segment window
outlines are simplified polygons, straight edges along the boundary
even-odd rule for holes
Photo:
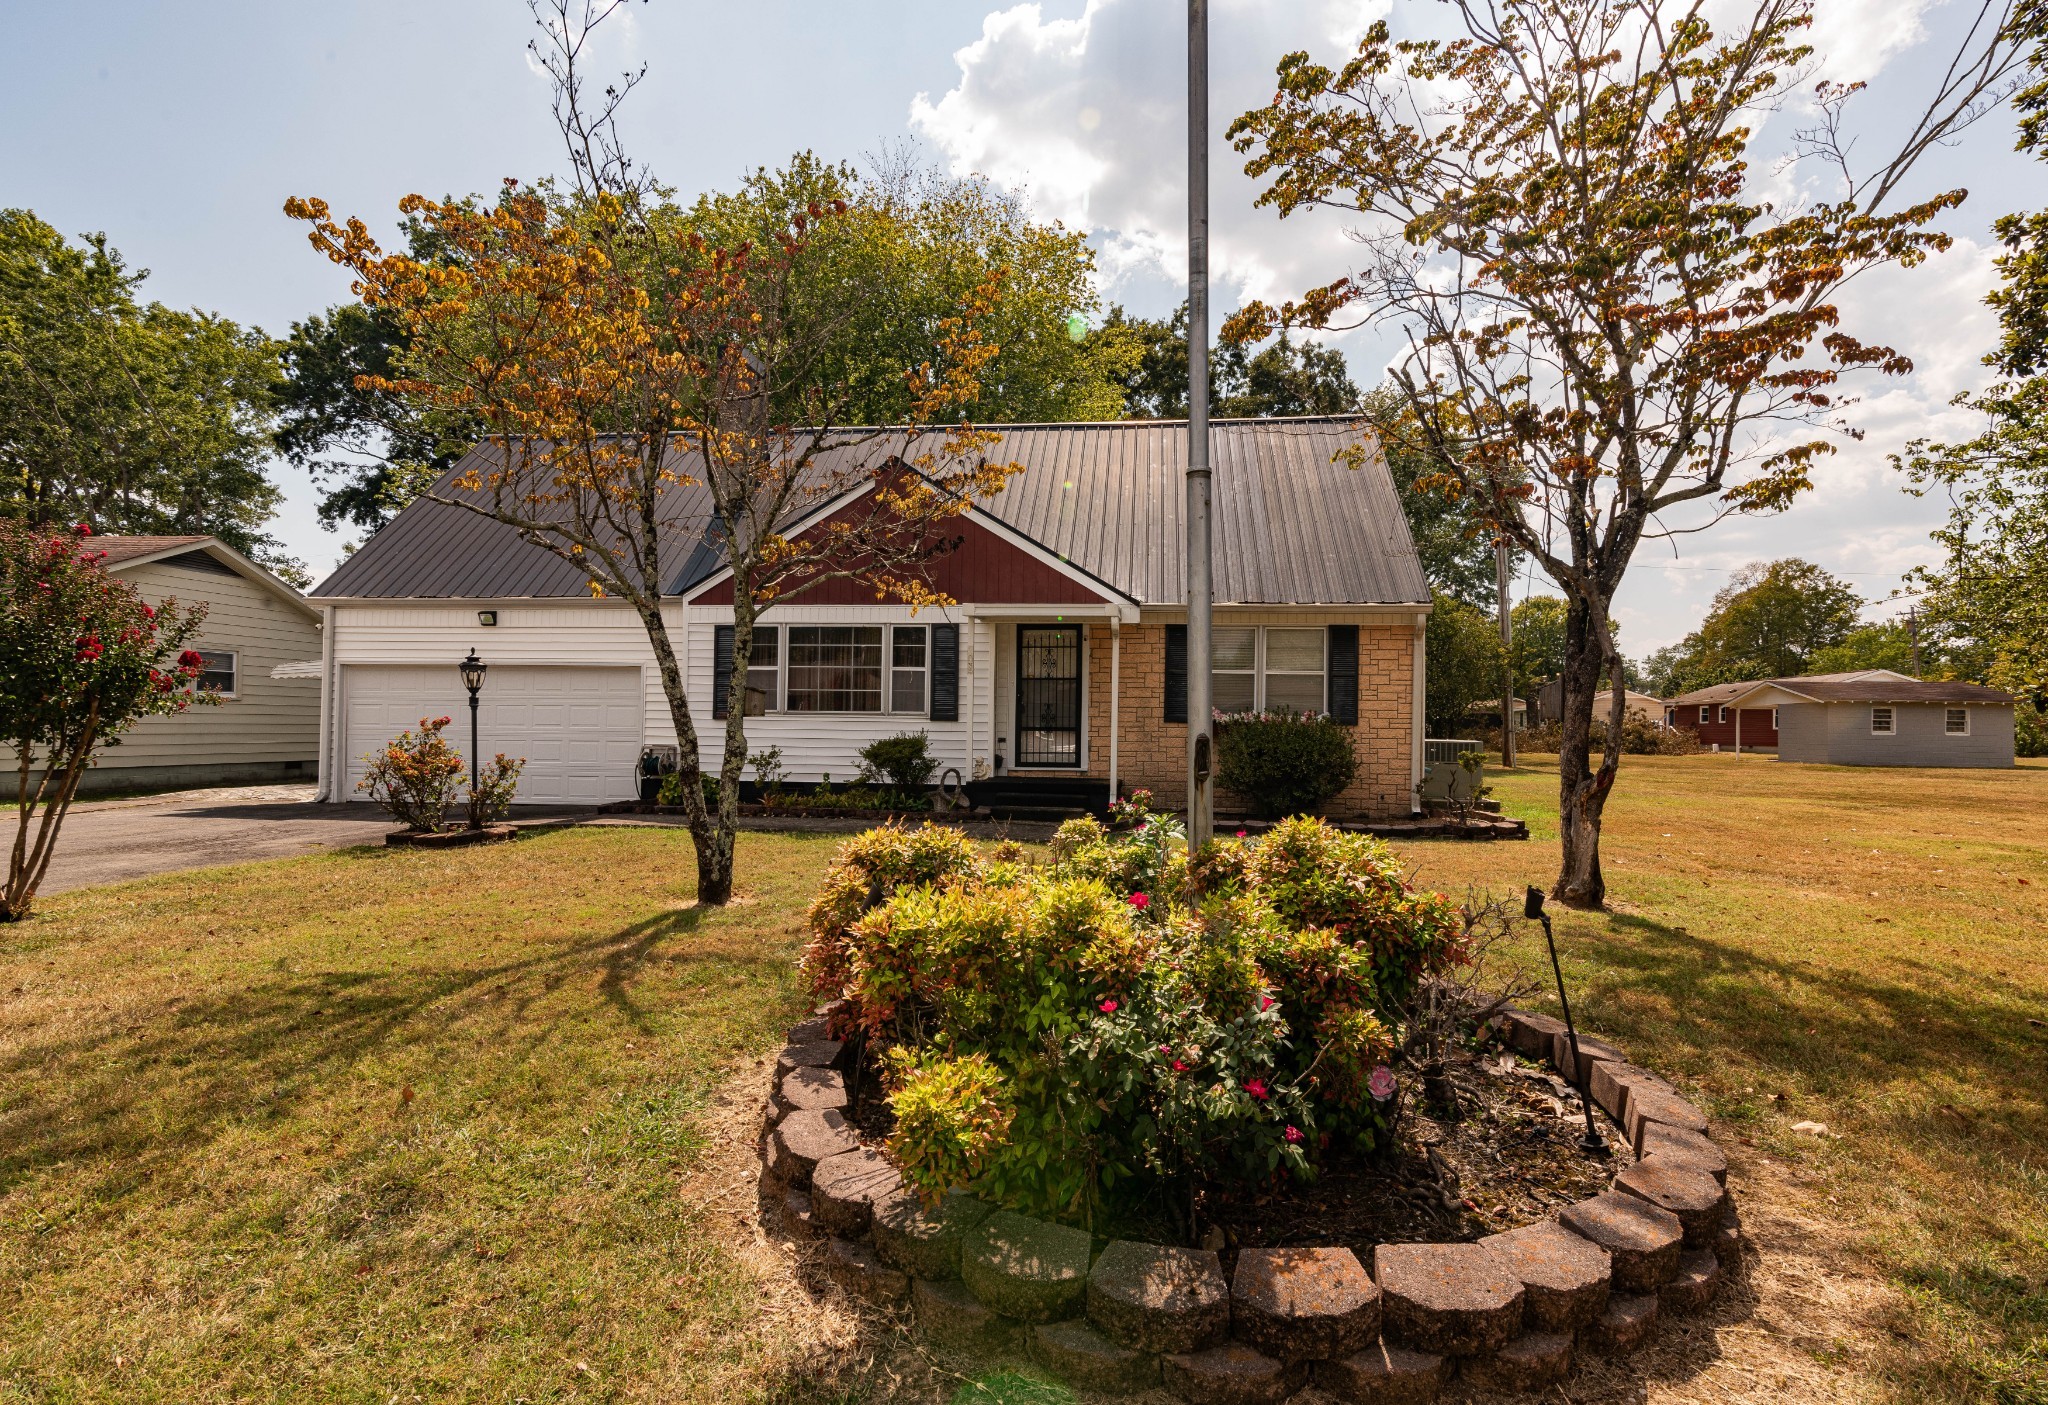
[[[1730,718],[1730,708],[1724,705],[1719,708],[1719,721],[1724,724],[1728,722]]]
[[[788,675],[784,710],[791,712],[834,712],[875,713],[883,712],[883,629],[878,626],[788,626]]]
[[[231,651],[197,651],[204,662],[194,684],[196,691],[214,691],[229,699],[237,695],[237,654]]]
[[[748,667],[744,716],[756,716],[779,710],[780,628],[773,626],[763,627],[757,626],[753,635]]]
[[[1699,707],[1699,723],[1703,725],[1708,724],[1711,720],[1712,708],[1706,704]]]
[[[1320,712],[1326,710],[1327,631],[1320,628],[1288,628],[1226,627],[1213,629],[1212,702],[1215,710],[1226,713],[1285,709],[1297,712]]]
[[[1875,735],[1888,735],[1894,733],[1894,709],[1890,706],[1873,706],[1871,714],[1871,732]]]
[[[1779,728],[1779,710],[1776,706],[1771,709],[1771,729],[1776,732]]]
[[[894,626],[892,630],[892,646],[889,708],[890,712],[920,714],[926,712],[928,660],[928,629],[924,626]]]
[[[1965,707],[1950,707],[1945,710],[1945,734],[1951,736],[1968,736],[1970,732],[1969,710]]]

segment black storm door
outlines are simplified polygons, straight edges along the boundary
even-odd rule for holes
[[[1080,747],[1081,703],[1081,626],[1031,626],[1018,629],[1017,710],[1017,767],[1077,767],[1081,764]]]

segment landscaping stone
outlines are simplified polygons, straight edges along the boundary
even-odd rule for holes
[[[1676,1215],[1635,1196],[1612,1190],[1567,1207],[1558,1214],[1558,1223],[1610,1252],[1613,1289],[1620,1294],[1652,1293],[1676,1272],[1684,1232]]]
[[[840,1111],[828,1109],[820,1111],[798,1111],[787,1114],[776,1126],[773,1136],[777,1176],[793,1186],[808,1190],[816,1165],[827,1158],[858,1149],[858,1141]]]
[[[1645,1127],[1638,1153],[1645,1158],[1656,1157],[1670,1160],[1711,1176],[1725,1187],[1727,1170],[1727,1158],[1708,1136],[1703,1133],[1652,1121]]]
[[[864,1147],[818,1161],[813,1173],[811,1190],[814,1212],[822,1227],[833,1233],[855,1238],[866,1234],[870,1226],[873,1206],[896,1195],[902,1188],[902,1177],[896,1168],[882,1153]]]
[[[1085,1295],[1093,1246],[1087,1232],[1000,1210],[969,1233],[961,1249],[961,1278],[980,1300],[1002,1314],[1032,1322],[1050,1322],[1079,1313]]]
[[[1158,1383],[1159,1367],[1156,1356],[1120,1345],[1100,1333],[1087,1320],[1077,1319],[1035,1326],[1030,1329],[1031,1356],[1073,1387],[1116,1396],[1147,1390]]]
[[[1461,1362],[1458,1375],[1478,1388],[1506,1393],[1534,1392],[1561,1381],[1570,1370],[1574,1337],[1569,1333],[1530,1332],[1515,1338],[1495,1353]]]
[[[799,1022],[789,1030],[785,1041],[787,1045],[802,1045],[829,1041],[832,1037],[828,1019],[821,1015],[814,1015]]]
[[[1231,1322],[1231,1290],[1223,1276],[1217,1253],[1117,1240],[1103,1252],[1086,1279],[1087,1318],[1106,1335],[1126,1348],[1153,1353],[1188,1353],[1212,1345],[1228,1332]]]
[[[1732,1266],[1737,1263],[1742,1237],[1739,1214],[1731,1197],[1724,1208],[1722,1218],[1716,1229],[1713,1248],[1718,1260],[1725,1265]]]
[[[953,1281],[938,1282],[912,1279],[911,1300],[920,1329],[939,1345],[984,1359],[1018,1351],[1021,1340],[1022,1324],[996,1313],[977,1299],[961,1282]]]
[[[1676,1092],[1668,1082],[1647,1069],[1625,1062],[1600,1062],[1591,1068],[1591,1093],[1595,1102],[1618,1123],[1626,1127],[1627,1100],[1631,1089],[1637,1087],[1668,1092]]]
[[[1645,1341],[1655,1326],[1659,1313],[1659,1299],[1653,1295],[1630,1296],[1617,1294],[1610,1297],[1600,1316],[1585,1328],[1583,1339],[1587,1344],[1605,1353],[1619,1355],[1633,1351]]]
[[[1615,1045],[1582,1032],[1578,1037],[1578,1047],[1589,1077],[1593,1065],[1604,1062],[1627,1063],[1626,1053]],[[1573,1061],[1569,1033],[1554,1035],[1550,1056],[1551,1063],[1560,1075],[1577,1087],[1584,1081]]]
[[[771,1106],[778,1113],[802,1110],[822,1111],[830,1109],[845,1110],[850,1102],[843,1074],[835,1070],[816,1067],[797,1067],[778,1078]]]
[[[1611,1284],[1611,1256],[1607,1250],[1548,1219],[1480,1239],[1524,1285],[1524,1323],[1534,1333],[1570,1333],[1592,1321],[1605,1306]]]
[[[1519,1053],[1534,1059],[1550,1059],[1554,1037],[1565,1032],[1566,1027],[1562,1021],[1545,1015],[1518,1010],[1503,1011],[1506,1021],[1505,1034],[1509,1046]]]
[[[1519,1330],[1523,1315],[1523,1284],[1491,1250],[1479,1244],[1407,1244],[1378,1246],[1375,1252],[1375,1277],[1381,1290],[1384,1331],[1396,1343],[1437,1354],[1468,1357],[1500,1348]]]
[[[1626,1116],[1622,1120],[1631,1142],[1641,1154],[1645,1132],[1650,1125],[1660,1124],[1704,1134],[1708,1128],[1708,1118],[1699,1108],[1675,1092],[1645,1087],[1631,1089]]]
[[[1721,1284],[1722,1272],[1719,1262],[1711,1250],[1699,1249],[1682,1255],[1676,1275],[1659,1290],[1658,1297],[1662,1311],[1685,1313],[1701,1311],[1710,1304]]]
[[[1708,1174],[1685,1166],[1682,1162],[1652,1155],[1621,1172],[1614,1181],[1615,1188],[1677,1215],[1687,1248],[1707,1248],[1719,1222],[1727,1192]]]
[[[910,1295],[910,1281],[907,1275],[883,1263],[866,1243],[835,1236],[829,1240],[824,1260],[825,1272],[849,1294],[877,1304],[890,1304],[904,1302]]]
[[[1161,1376],[1166,1389],[1191,1405],[1278,1405],[1302,1385],[1308,1372],[1304,1365],[1287,1365],[1245,1344],[1234,1341],[1196,1353],[1171,1355],[1161,1359]]]
[[[1240,1252],[1230,1290],[1230,1319],[1237,1336],[1286,1362],[1349,1357],[1380,1337],[1380,1290],[1350,1249],[1338,1248],[1247,1248]]]
[[[1352,1405],[1433,1405],[1450,1371],[1448,1358],[1381,1342],[1372,1344],[1362,1351],[1340,1360],[1320,1360],[1312,1367],[1316,1384],[1333,1396]]]
[[[785,1220],[793,1233],[804,1238],[816,1238],[821,1232],[814,1215],[811,1197],[803,1191],[792,1189],[783,1194],[782,1207]]]
[[[840,1041],[826,1040],[786,1046],[778,1055],[776,1073],[778,1080],[794,1069],[804,1067],[826,1068],[836,1066],[842,1055],[845,1046]]]
[[[968,1233],[981,1224],[994,1211],[992,1206],[960,1191],[947,1194],[934,1209],[925,1209],[917,1198],[906,1191],[875,1205],[872,1220],[872,1234],[878,1252],[884,1260],[919,1279],[947,1280],[960,1278],[961,1247]]]

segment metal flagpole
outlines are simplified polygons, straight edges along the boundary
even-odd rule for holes
[[[1516,764],[1516,740],[1513,708],[1514,704],[1512,638],[1509,568],[1509,549],[1506,536],[1502,535],[1496,542],[1496,563],[1499,630],[1502,648],[1502,746],[1504,767],[1513,768]]]
[[[1186,478],[1188,615],[1187,622],[1187,683],[1189,780],[1187,830],[1191,847],[1213,838],[1212,641],[1211,499],[1212,487],[1209,423],[1208,124],[1208,0],[1188,0],[1189,71],[1188,110],[1189,201],[1188,238],[1189,274],[1188,325],[1189,379],[1188,446]]]

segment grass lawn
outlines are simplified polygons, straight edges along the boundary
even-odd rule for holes
[[[885,1394],[891,1368],[840,1369],[878,1339],[793,1287],[788,1260],[755,1226],[748,1170],[764,1054],[802,1002],[791,968],[804,906],[837,841],[829,836],[744,836],[741,904],[703,916],[686,905],[693,866],[679,830],[556,831],[497,848],[429,854],[359,850],[146,880],[49,898],[34,922],[0,932],[0,1401],[850,1400]],[[1789,767],[1757,757],[1628,758],[1609,817],[1608,874],[1616,912],[1559,921],[1576,1011],[1699,1095],[1733,1139],[1736,1187],[1762,1257],[1716,1315],[1672,1334],[1683,1349],[1576,1377],[1572,1400],[2048,1400],[2048,1319],[2048,771],[1930,773]],[[1555,778],[1534,768],[1496,778],[1508,810],[1532,822],[1533,843],[1411,845],[1423,882],[1510,894],[1555,872]],[[945,1398],[929,1370],[900,1395]],[[1789,1131],[1802,1119],[1827,1123],[1825,1139]]]

